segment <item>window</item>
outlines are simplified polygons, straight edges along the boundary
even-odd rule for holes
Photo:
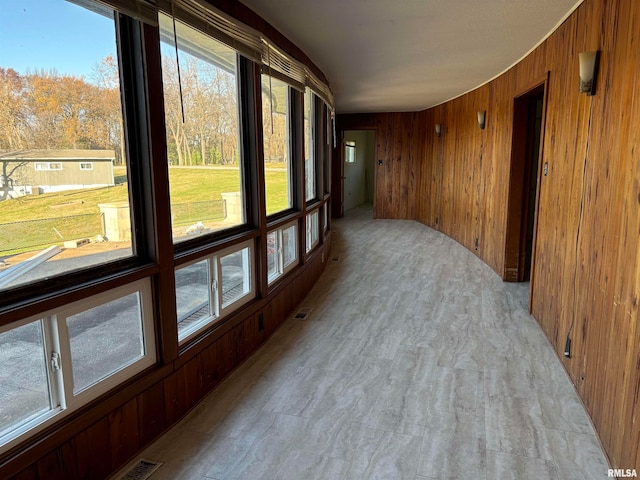
[[[136,291],[66,317],[73,382],[73,394],[77,395],[119,371],[145,357],[145,338],[143,330],[143,316],[141,292]]]
[[[314,95],[310,89],[306,87],[304,98],[304,140],[305,162],[305,198],[308,202],[316,197],[316,178],[314,150],[315,143],[314,141],[315,131],[314,133],[315,126],[314,117],[315,113],[314,102]]]
[[[282,81],[262,74],[262,99],[263,137],[265,180],[266,214],[270,215],[291,208],[293,204],[292,194],[293,190],[289,148],[289,86]]]
[[[245,223],[244,198],[240,145],[237,75],[237,54],[234,50],[193,28],[162,13],[159,16],[160,27],[164,100],[165,106],[173,241],[179,242],[204,233],[217,231]],[[178,46],[178,53],[174,44],[174,25]]]
[[[329,203],[327,200],[324,205],[323,212],[324,210],[324,231],[326,232],[329,228]]]
[[[267,261],[268,283],[270,283],[282,274],[281,253],[282,252],[281,241],[279,230],[278,230],[267,233]]]
[[[0,356],[2,360],[0,364],[0,427],[0,445],[5,443],[24,427],[53,409],[48,379],[47,354],[44,343],[42,321],[36,321],[22,325],[0,334]]]
[[[231,312],[255,297],[253,266],[252,241],[247,241],[221,251],[216,254],[182,266],[175,271],[178,332],[178,342],[184,342],[218,319]]]
[[[180,340],[212,321],[219,316],[217,297],[217,289],[213,287],[214,274],[211,270],[213,262],[206,260],[202,260],[193,264],[187,265],[175,271],[177,313],[178,323],[178,335]]]
[[[324,162],[324,194],[330,194],[331,188],[331,166],[332,144],[332,140],[333,132],[331,118],[331,112],[329,106],[325,103],[325,117],[326,115],[325,132],[326,140],[324,148],[325,155]]]
[[[294,223],[287,227],[283,227],[282,234],[283,262],[285,273],[289,267],[293,267],[298,258],[297,253],[298,238],[297,233],[297,224]]]
[[[143,280],[68,305],[64,307],[18,323],[7,325],[0,330],[0,452],[23,434],[41,427],[84,404],[151,365],[155,362],[155,353],[150,282]]]
[[[135,255],[130,223],[129,172],[125,155],[120,79],[113,10],[89,0],[74,3],[61,0],[51,0],[33,8],[7,8],[2,13],[4,23],[21,25],[19,29],[0,29],[0,41],[3,53],[0,63],[2,89],[11,97],[9,123],[0,138],[0,150],[5,151],[0,166],[0,184],[9,186],[11,191],[0,193],[0,257],[9,273],[0,280],[0,291],[16,288],[48,277],[87,269]],[[101,172],[100,185],[117,185],[108,192],[97,188],[81,188],[66,175],[52,175],[69,167],[69,157],[80,150],[115,158],[115,167]],[[65,242],[79,241],[99,242],[90,252],[86,249],[63,250]],[[44,56],[41,49],[31,48],[35,37],[40,44],[56,45]],[[54,10],[57,22],[42,22],[44,11]],[[28,202],[19,197],[33,193],[47,193],[30,197]],[[21,150],[12,150],[10,145],[21,145]]]
[[[350,163],[352,164],[356,162],[356,142],[354,141],[346,141],[345,144],[345,163]]]
[[[222,309],[224,310],[247,296],[252,290],[251,266],[252,264],[250,247],[247,246],[239,250],[220,257],[221,282],[222,296]]]
[[[268,283],[271,283],[295,267],[297,256],[297,224],[293,222],[268,233],[267,240]]]
[[[310,252],[318,243],[319,235],[318,214],[318,210],[317,210],[307,215],[306,220],[306,253]]]
[[[54,170],[62,170],[63,168],[62,163],[58,162],[35,162],[34,166],[35,170],[39,171]]]
[[[89,162],[82,162],[78,165],[80,165],[80,170],[93,170],[93,163]]]

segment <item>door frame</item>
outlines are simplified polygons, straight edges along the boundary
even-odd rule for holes
[[[344,171],[344,132],[352,130],[361,130],[374,131],[375,163],[378,156],[378,146],[377,142],[378,136],[377,128],[375,120],[375,115],[359,114],[348,114],[344,115],[337,115],[336,122],[336,143],[333,149],[331,169],[331,174],[332,218],[342,218],[344,215],[344,187],[343,183]],[[374,168],[373,214],[373,218],[377,218],[376,211],[377,183],[378,169]]]
[[[527,144],[527,118],[528,106],[523,110],[525,104],[531,96],[538,94],[541,88],[543,100],[539,151],[538,158],[532,160],[537,162],[537,174],[534,213],[533,238],[531,257],[529,311],[531,312],[533,301],[535,273],[535,265],[541,181],[543,175],[545,127],[548,96],[549,72],[544,77],[528,86],[514,96],[513,105],[513,122],[511,154],[505,235],[505,256],[503,276],[504,281],[514,282],[522,281],[524,270],[520,257],[523,229],[521,214],[523,207],[523,183],[526,177],[525,173],[526,163],[521,160]]]

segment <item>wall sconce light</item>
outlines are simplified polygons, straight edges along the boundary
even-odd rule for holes
[[[587,93],[588,97],[595,94],[596,81],[599,67],[599,51],[593,51],[591,52],[581,52],[579,55],[580,90],[581,93]]]
[[[441,137],[441,125],[442,124],[438,123],[436,124],[435,125],[435,132],[437,137]]]
[[[478,111],[477,114],[478,125],[480,129],[485,129],[485,123],[486,115],[486,111]]]

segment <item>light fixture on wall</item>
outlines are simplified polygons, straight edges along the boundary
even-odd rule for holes
[[[486,115],[486,111],[482,110],[484,111],[478,111],[477,114],[478,125],[480,129],[485,129],[485,123]]]
[[[435,125],[435,132],[437,137],[441,137],[441,125],[442,124],[438,123],[436,124]]]
[[[593,51],[591,52],[580,52],[579,57],[580,93],[586,93],[589,97],[595,94],[596,81],[599,67],[599,61],[600,51]]]

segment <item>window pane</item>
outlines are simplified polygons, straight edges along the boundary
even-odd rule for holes
[[[326,139],[324,147],[325,156],[324,161],[324,194],[330,194],[331,176],[330,172],[331,160],[331,144],[332,132],[331,113],[328,106],[325,104],[326,129],[325,134]]]
[[[21,2],[3,3],[0,42],[0,116],[7,121],[0,130],[0,263],[0,290],[133,255],[127,163],[125,156],[120,85],[113,10],[92,3],[90,10],[62,0],[38,1],[37,7],[23,8]],[[80,168],[86,164],[92,164],[92,168]]]
[[[222,287],[222,308],[226,307],[245,296],[251,292],[250,255],[250,248],[246,247],[238,251],[220,258]]]
[[[6,434],[35,417],[51,409],[50,397],[48,385],[47,366],[42,332],[41,321],[37,321],[13,329],[0,334],[0,437]]]
[[[209,269],[209,260],[204,260],[179,269],[175,271],[178,333],[179,340],[183,338],[189,333],[211,320],[214,316],[212,312],[209,292],[211,283]]]
[[[270,282],[274,280],[282,273],[281,271],[279,258],[280,254],[280,248],[278,240],[278,230],[276,230],[267,234],[267,250],[268,272],[268,281]]]
[[[160,25],[164,99],[165,105],[172,226],[174,243],[208,232],[220,230],[244,223],[245,218],[240,156],[238,119],[237,56],[235,51],[179,21],[175,23],[178,45],[179,69],[174,42],[174,24],[171,17],[159,14]]]
[[[355,163],[356,159],[356,145],[354,141],[346,141],[345,148],[345,162],[348,163]]]
[[[66,318],[66,323],[69,331],[73,379],[73,392],[76,394],[142,358],[145,354],[140,293],[136,292]]]
[[[318,231],[318,212],[317,210],[312,213],[307,215],[307,225],[306,248],[306,252],[308,252],[317,244],[319,232]]]
[[[305,199],[308,201],[316,197],[315,178],[314,145],[314,116],[313,100],[314,96],[311,90],[307,88],[305,91],[304,102],[304,133],[305,155]]]
[[[329,226],[329,204],[327,201],[324,206],[324,229],[325,231],[328,230]]]
[[[279,212],[292,207],[292,197],[291,176],[289,156],[289,90],[286,83],[262,74],[262,104],[265,174],[266,210],[267,215]]]
[[[291,226],[283,230],[283,262],[285,268],[293,263],[297,260],[297,242],[296,225],[291,225]]]

